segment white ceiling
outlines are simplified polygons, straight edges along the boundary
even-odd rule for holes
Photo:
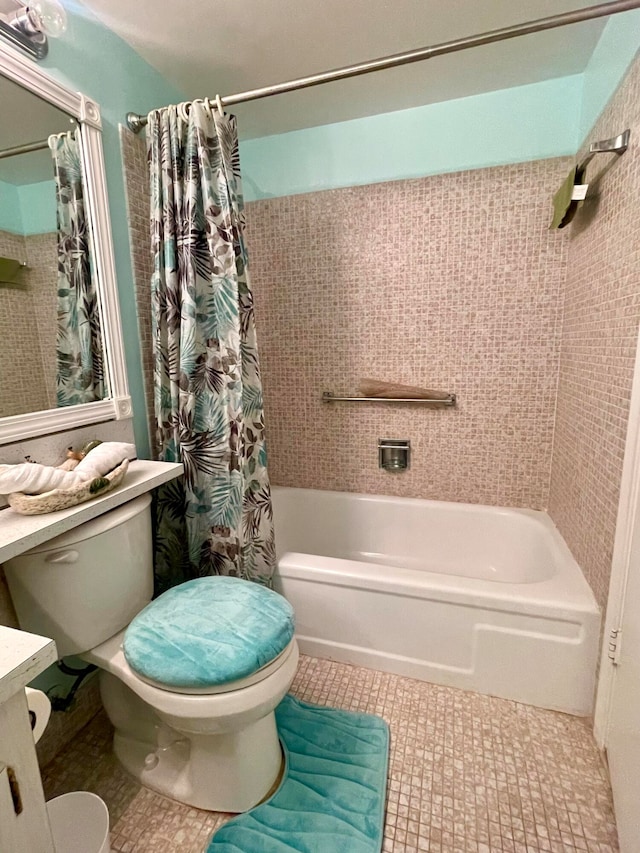
[[[357,62],[539,18],[588,5],[586,0],[326,0],[97,0],[83,2],[188,98],[226,95]],[[470,50],[400,68],[235,107],[243,137],[254,137],[422,105],[581,72],[586,65],[607,19],[601,19]]]

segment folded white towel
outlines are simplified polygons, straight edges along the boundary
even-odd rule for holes
[[[106,474],[126,459],[134,459],[136,454],[134,445],[121,442],[104,442],[96,447],[71,471],[35,463],[23,463],[15,465],[0,465],[0,496],[19,491],[26,494],[40,494],[55,489],[70,489],[83,483]]]

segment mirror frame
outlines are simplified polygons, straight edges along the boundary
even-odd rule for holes
[[[0,418],[0,445],[103,421],[127,419],[133,416],[131,399],[129,394],[108,201],[102,142],[102,127],[99,105],[82,94],[72,91],[51,77],[23,55],[0,40],[0,74],[74,117],[81,128],[81,153],[91,228],[94,272],[97,278],[98,301],[102,327],[104,352],[110,397],[101,401],[51,409]]]

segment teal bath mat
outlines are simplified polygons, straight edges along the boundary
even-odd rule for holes
[[[223,825],[212,838],[207,853],[365,853],[379,853],[382,845],[389,742],[388,727],[382,719],[372,715],[349,712],[307,704],[287,695],[276,710],[277,726],[285,753],[286,767],[282,783],[270,799]]]

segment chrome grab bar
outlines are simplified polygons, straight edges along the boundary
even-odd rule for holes
[[[446,397],[441,399],[435,398],[408,398],[372,397],[344,396],[337,395],[329,391],[322,391],[322,403],[345,402],[364,402],[387,403],[405,403],[416,404],[439,405],[449,407],[455,406],[457,402],[456,394],[450,394]]]

